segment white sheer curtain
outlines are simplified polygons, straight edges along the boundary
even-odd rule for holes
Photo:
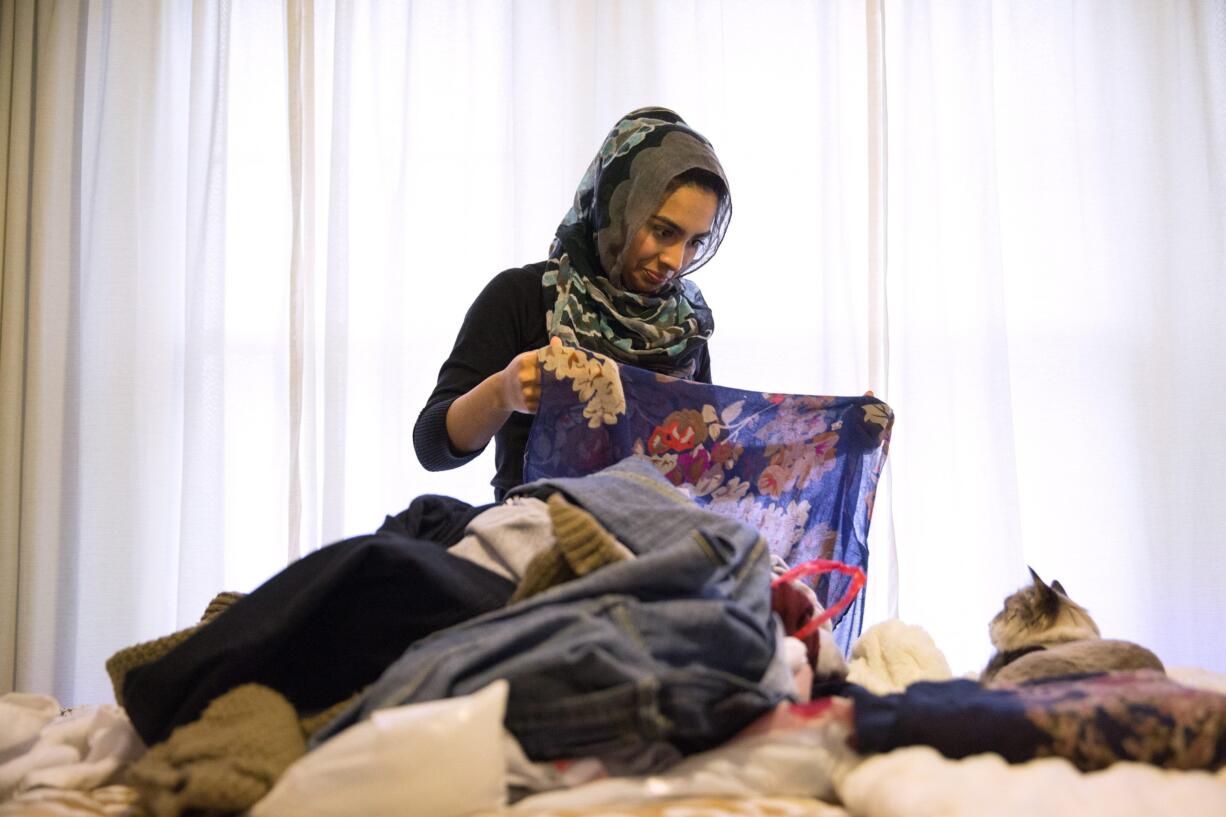
[[[53,693],[69,704],[108,698],[102,663],[115,649],[189,624],[219,589],[249,590],[297,554],[375,526],[421,492],[488,500],[489,458],[450,474],[425,474],[411,454],[410,430],[469,301],[496,270],[541,259],[587,161],[616,117],[645,103],[672,106],[714,141],[732,180],[736,211],[726,244],[700,280],[719,320],[712,346],[717,381],[745,387],[824,394],[877,390],[899,413],[892,457],[898,586],[892,584],[889,501],[877,504],[869,614],[899,613],[929,629],[962,670],[986,656],[986,618],[1030,563],[1065,580],[1115,634],[1147,640],[1168,661],[1212,666],[1222,625],[1210,548],[1226,526],[1209,493],[1226,456],[1211,419],[1226,404],[1216,309],[1223,301],[1223,16],[1212,2],[1099,4],[825,2],[315,2],[309,0],[7,3],[0,33],[21,45],[8,68],[2,369],[0,685]]]
[[[58,3],[36,37],[40,81],[64,83],[69,91],[26,100],[48,123],[31,134],[48,160],[37,168],[35,189],[55,184],[62,197],[36,207],[59,258],[28,255],[28,281],[47,293],[47,306],[29,310],[31,350],[13,369],[28,387],[4,405],[25,412],[12,431],[23,457],[4,472],[22,521],[4,536],[3,554],[20,565],[12,603],[5,604],[5,686],[53,692],[67,703],[108,698],[103,662],[116,648],[192,623],[215,591],[250,589],[299,553],[375,526],[423,492],[489,501],[490,458],[454,473],[426,474],[411,453],[410,431],[470,300],[499,269],[541,259],[587,162],[618,115],[647,103],[672,106],[715,142],[734,182],[737,226],[701,281],[720,318],[714,353],[722,382],[807,392],[867,389],[865,289],[855,275],[864,252],[865,26],[863,4],[472,2],[357,3],[204,1]],[[27,281],[21,268],[5,266],[5,284]]]
[[[899,416],[892,457],[901,618],[928,626],[956,668],[976,668],[988,655],[984,624],[1008,591],[1025,580],[1025,564],[1060,582],[1095,615],[1105,634],[1149,644],[1166,662],[1226,669],[1225,563],[1216,554],[1226,534],[1226,506],[1217,495],[1226,467],[1226,436],[1216,430],[1226,391],[1226,129],[1226,5],[1211,2],[955,3],[896,0],[885,3],[886,107],[889,117],[887,212],[890,333],[889,400]]]

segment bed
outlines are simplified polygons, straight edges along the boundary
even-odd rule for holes
[[[508,813],[541,817],[741,817],[745,815],[883,817],[887,815],[1221,815],[1226,806],[1221,718],[1226,709],[1226,677],[1205,671],[1172,669],[1168,678],[1116,676],[1059,680],[1056,698],[1084,692],[1099,703],[1077,715],[1065,711],[1063,722],[1102,732],[1104,710],[1118,737],[1128,731],[1140,739],[1117,744],[1133,761],[1102,753],[1102,742],[1091,738],[1081,749],[1008,762],[1017,743],[986,728],[964,730],[963,739],[1000,740],[1000,751],[976,751],[954,758],[923,742],[876,752],[855,750],[855,705],[869,693],[816,699],[806,705],[789,704],[759,720],[728,742],[654,775],[599,778],[531,795],[507,806],[496,802],[506,794],[512,774],[522,784],[524,772],[509,740],[497,737],[497,712],[483,720],[469,701],[453,700],[451,716],[420,711],[429,704],[409,706],[424,718],[409,727],[416,740],[399,740],[400,755],[385,750],[360,764],[361,774],[303,768],[281,774],[280,793],[257,804],[252,814],[471,814],[486,817]],[[48,776],[0,806],[2,815],[145,814],[137,787],[107,783],[98,756],[89,764],[89,741],[80,740],[76,770],[62,767],[58,786]],[[865,634],[879,642],[851,660],[853,676],[874,685],[907,683],[889,663],[907,667],[903,674],[940,676],[939,662],[918,666],[913,660],[922,629],[886,621]],[[914,681],[893,694],[960,688],[969,680]],[[106,705],[53,716],[43,734],[71,717],[81,720],[119,711]],[[551,772],[557,785],[567,772],[578,780],[593,773],[572,767]],[[100,729],[92,748],[115,743],[115,719],[108,734]],[[1169,729],[1154,731],[1155,712],[1162,710],[1165,695]],[[464,762],[456,763],[452,750],[464,751]],[[307,781],[304,786],[285,785],[295,777]],[[93,764],[93,778],[82,772]]]
[[[672,380],[568,349],[541,352],[546,381],[526,463],[529,484],[494,509],[425,494],[372,534],[338,542],[299,560],[249,594],[219,594],[197,626],[119,651],[108,663],[117,702],[62,711],[45,695],[0,697],[0,815],[243,813],[254,815],[659,815],[729,817],[745,815],[1226,814],[1226,677],[1193,669],[1073,677],[990,690],[970,678],[953,678],[939,646],[918,626],[893,620],[862,627],[867,530],[894,417],[879,399],[762,394]]]

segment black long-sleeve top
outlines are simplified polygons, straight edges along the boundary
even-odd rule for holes
[[[452,446],[446,432],[446,414],[452,402],[507,365],[517,354],[547,346],[544,294],[541,282],[546,263],[539,263],[503,271],[489,282],[468,310],[450,355],[441,367],[436,386],[416,422],[413,434],[415,452],[423,467],[433,472],[459,467],[477,457],[482,452],[459,453]],[[491,481],[496,499],[501,500],[507,491],[523,482],[523,460],[533,416],[517,412],[512,414],[494,436],[496,473]],[[695,380],[711,383],[711,369],[708,348],[704,345],[700,353]]]

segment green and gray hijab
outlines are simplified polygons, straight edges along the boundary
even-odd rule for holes
[[[569,344],[606,355],[618,361],[689,379],[695,374],[699,353],[714,329],[714,321],[697,285],[681,276],[656,293],[643,294],[624,289],[620,277],[622,256],[641,226],[658,210],[673,179],[693,169],[703,170],[728,183],[710,143],[673,112],[662,108],[643,108],[626,115],[611,130],[576,191],[574,203],[557,229],[543,279],[548,333]],[[691,274],[713,256],[723,239],[731,214],[730,196],[721,199],[710,237],[683,273]]]

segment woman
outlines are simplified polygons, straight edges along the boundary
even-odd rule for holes
[[[629,113],[614,126],[580,184],[573,205],[558,230],[547,261],[502,272],[490,282],[469,309],[454,346],[413,432],[417,457],[428,470],[454,469],[476,457],[493,438],[496,446],[496,474],[492,482],[497,500],[522,481],[524,451],[541,390],[536,350],[549,343],[563,343],[610,356],[620,362],[709,383],[712,375],[706,342],[713,330],[713,318],[697,286],[683,278],[715,255],[732,214],[728,183],[709,142],[668,109],[646,108]]]

